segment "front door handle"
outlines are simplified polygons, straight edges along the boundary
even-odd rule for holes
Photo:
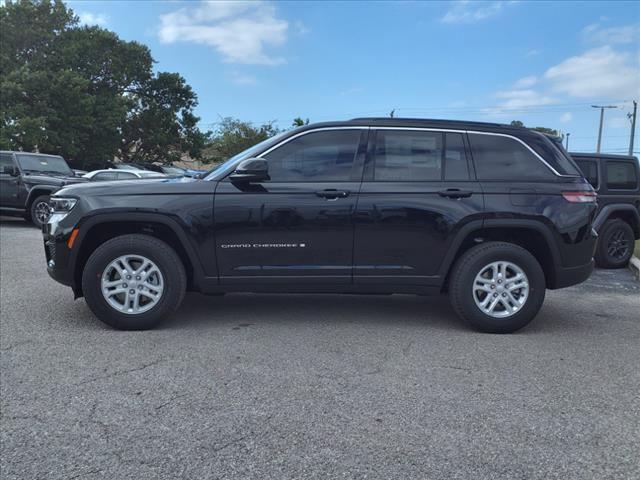
[[[472,191],[456,189],[448,189],[437,192],[441,197],[445,197],[454,199],[465,198],[471,197],[473,193]]]
[[[350,192],[345,190],[325,189],[326,190],[317,191],[315,192],[317,196],[324,198],[328,200],[336,200],[340,198],[345,198],[349,196]]]

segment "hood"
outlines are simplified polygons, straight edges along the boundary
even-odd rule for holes
[[[62,187],[68,185],[79,183],[84,183],[88,180],[80,177],[64,176],[39,175],[35,175],[24,175],[22,178],[23,182],[28,185],[49,185],[53,186]]]
[[[100,196],[119,196],[179,193],[200,184],[202,188],[202,193],[212,191],[213,182],[208,182],[187,177],[163,177],[159,178],[138,179],[115,181],[90,182],[68,186],[57,192],[56,196],[65,196],[65,195],[77,197]]]

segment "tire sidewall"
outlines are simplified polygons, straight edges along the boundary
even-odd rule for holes
[[[633,231],[627,223],[621,220],[614,220],[609,222],[608,221],[604,230],[601,243],[600,242],[601,256],[605,262],[605,266],[612,268],[620,268],[626,266],[633,253],[633,242],[634,238]],[[626,236],[631,240],[630,253],[627,258],[623,260],[615,259],[609,256],[608,251],[608,245],[613,234],[619,230],[624,231]]]
[[[538,312],[544,300],[546,286],[544,274],[538,262],[529,252],[516,246],[504,245],[504,248],[495,248],[478,255],[467,263],[464,270],[459,273],[459,298],[460,306],[466,320],[475,327],[485,331],[500,333],[512,332],[525,326],[533,319]],[[504,318],[494,318],[484,313],[476,304],[474,298],[473,287],[475,279],[479,272],[489,264],[498,261],[505,261],[513,263],[523,270],[527,277],[529,286],[528,298],[522,308],[514,315]]]
[[[87,262],[83,274],[82,282],[85,299],[91,309],[102,321],[118,329],[139,330],[151,328],[160,322],[163,316],[177,308],[182,299],[184,291],[184,285],[178,285],[184,277],[184,272],[180,272],[178,266],[173,259],[161,253],[154,243],[145,243],[139,239],[114,243],[108,242],[97,249]],[[163,276],[164,284],[162,295],[158,303],[148,311],[140,314],[125,314],[114,309],[105,299],[101,290],[101,281],[104,270],[113,260],[124,255],[142,255],[155,263]]]
[[[29,216],[31,221],[36,227],[41,228],[45,224],[40,222],[37,218],[35,214],[35,209],[38,204],[43,201],[46,201],[46,203],[49,203],[50,197],[49,195],[40,195],[35,198],[31,205],[29,209]]]

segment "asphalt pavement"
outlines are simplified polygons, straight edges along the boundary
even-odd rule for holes
[[[640,287],[627,270],[597,271],[585,284],[549,293],[541,313],[526,329],[511,335],[480,334],[468,329],[456,318],[445,297],[235,294],[213,298],[189,293],[179,311],[158,329],[146,332],[116,332],[95,319],[82,299],[74,301],[70,290],[47,277],[41,233],[21,220],[1,218],[0,223],[0,478],[5,479],[215,479],[361,478],[408,479],[630,479],[640,476]]]

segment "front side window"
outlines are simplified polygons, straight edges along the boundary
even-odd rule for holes
[[[297,137],[263,156],[268,162],[270,182],[300,182],[349,181],[357,178],[354,169],[354,162],[358,147],[360,136],[360,130],[353,129],[313,132]]]
[[[117,179],[120,180],[132,179],[137,178],[135,174],[134,173],[126,172],[118,172],[117,175]]]
[[[13,166],[13,163],[12,154],[8,153],[0,153],[0,173],[4,173],[4,168]]]
[[[554,178],[554,174],[523,144],[513,138],[498,135],[469,133],[469,138],[474,162],[478,179],[482,181],[535,181],[548,180]]]
[[[584,176],[593,187],[597,189],[598,183],[598,173],[597,164],[595,160],[590,160],[576,159],[575,161]]]
[[[636,170],[631,162],[607,161],[606,164],[606,181],[608,189],[616,189],[635,190],[638,184],[638,180],[636,174]]]

